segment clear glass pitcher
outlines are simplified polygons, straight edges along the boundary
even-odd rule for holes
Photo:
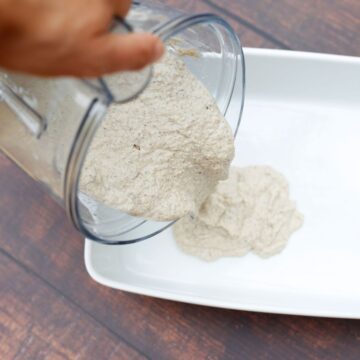
[[[79,190],[79,179],[86,154],[97,130],[109,107],[114,102],[124,102],[129,101],[142,91],[151,79],[152,70],[151,66],[139,72],[112,75],[97,79],[85,79],[63,78],[47,79],[31,76],[0,71],[0,149],[19,166],[37,181],[41,182],[65,209],[74,226],[88,238],[107,244],[126,244],[150,238],[170,226],[172,222],[149,221],[120,212],[85,196]],[[239,125],[244,101],[245,69],[243,52],[238,38],[228,23],[218,16],[210,14],[188,15],[174,9],[154,4],[135,2],[125,22],[118,20],[112,30],[117,32],[144,31],[156,33],[170,47],[183,56],[183,60],[190,70],[205,86],[214,97],[220,110],[228,121],[235,136]],[[197,56],[188,56],[195,51]]]

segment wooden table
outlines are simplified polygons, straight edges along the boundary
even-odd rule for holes
[[[83,260],[83,239],[72,227],[61,208],[37,185],[1,154],[0,157],[0,359],[144,359],[347,359],[360,359],[360,322],[353,320],[327,319],[273,315],[207,308],[137,296],[105,288],[92,281],[86,273]],[[207,11],[218,13],[230,21],[242,40],[244,46],[278,48],[325,52],[360,56],[360,2],[355,0],[228,0],[217,2],[213,0],[173,1],[167,2],[191,12]]]

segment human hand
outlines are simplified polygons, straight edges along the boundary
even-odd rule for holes
[[[46,76],[68,76],[93,77],[117,71],[137,70],[159,59],[163,53],[164,48],[160,40],[155,35],[144,33],[124,34],[115,34],[107,32],[115,14],[124,18],[128,12],[131,5],[131,0],[0,0],[0,67],[12,70]]]

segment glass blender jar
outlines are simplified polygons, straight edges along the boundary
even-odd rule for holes
[[[152,75],[152,69],[149,67],[139,72],[108,75],[98,79],[84,79],[62,78],[47,79],[26,75],[0,71],[0,149],[19,166],[37,181],[41,182],[65,209],[68,216],[76,228],[87,238],[106,244],[127,244],[150,238],[170,226],[174,222],[162,222],[150,221],[121,212],[96,201],[81,192],[79,181],[85,158],[94,137],[111,104],[130,101],[147,87]],[[117,32],[127,32],[132,30],[152,32],[158,35],[170,49],[181,55],[188,68],[204,85],[216,101],[219,108],[229,123],[235,136],[239,125],[244,102],[245,70],[244,57],[239,39],[226,21],[212,14],[187,15],[177,10],[152,3],[135,2],[125,22],[118,19],[111,30]]]

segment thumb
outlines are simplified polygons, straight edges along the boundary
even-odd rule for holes
[[[85,49],[83,56],[88,59],[89,67],[87,76],[98,76],[118,71],[135,70],[139,70],[147,65],[156,61],[164,54],[164,46],[159,38],[153,34],[145,33],[135,33],[126,35],[120,34],[107,34],[93,39]],[[86,69],[82,69],[86,73]]]

